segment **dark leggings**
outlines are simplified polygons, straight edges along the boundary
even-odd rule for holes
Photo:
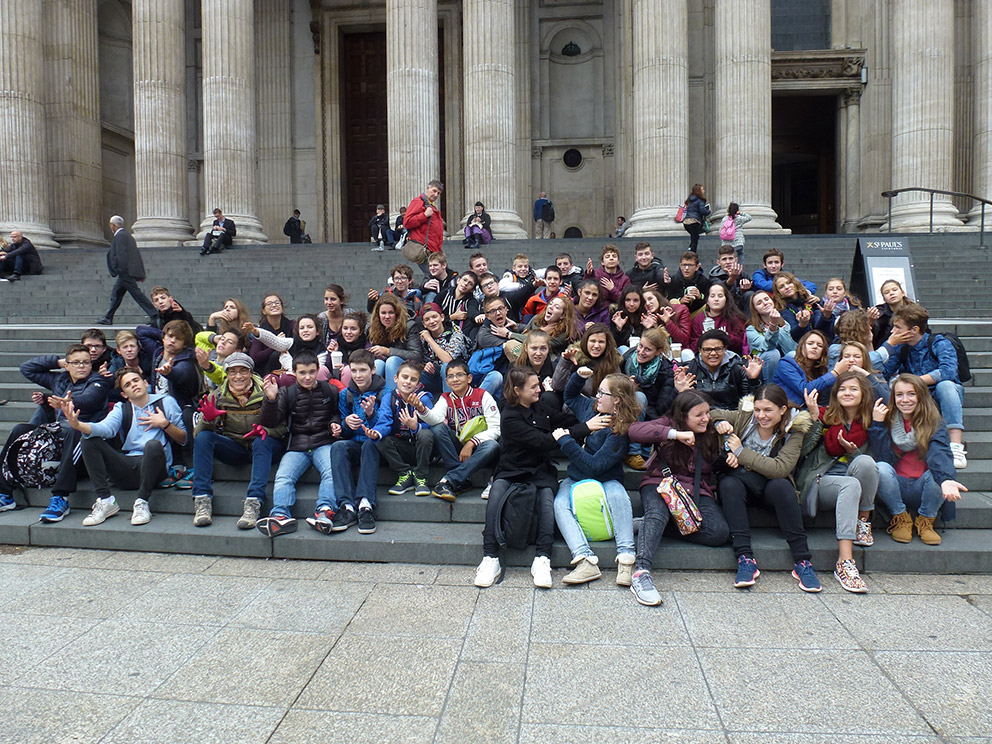
[[[690,535],[682,536],[674,525],[674,521],[670,521],[670,511],[658,492],[655,485],[643,485],[640,490],[641,499],[644,511],[644,516],[637,536],[635,570],[651,570],[653,558],[659,547],[667,525],[669,534],[687,541],[708,546],[721,546],[727,542],[729,535],[729,527],[720,508],[712,497],[700,496],[695,500],[702,517],[700,529]]]
[[[790,481],[784,478],[768,479],[752,471],[742,471],[720,479],[719,492],[724,514],[729,525],[731,539],[735,555],[753,558],[747,509],[748,502],[759,503],[764,507],[775,511],[781,529],[792,552],[795,563],[811,558],[796,492]]]
[[[689,251],[697,252],[697,247],[700,236],[702,232],[703,226],[701,222],[689,224],[684,224],[684,229],[690,234],[690,240]]]
[[[555,527],[554,507],[553,505],[555,492],[550,488],[537,488],[537,509],[538,523],[535,555],[550,557],[553,543]],[[483,540],[484,556],[498,557],[499,545],[496,538],[497,522],[501,516],[498,507],[506,490],[511,486],[511,481],[498,479],[493,482],[487,505]]]

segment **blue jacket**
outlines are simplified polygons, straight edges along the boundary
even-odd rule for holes
[[[542,213],[544,205],[551,203],[549,199],[543,198],[535,201],[533,208],[533,218],[535,222],[536,222],[542,219]]]
[[[338,404],[341,420],[341,439],[354,439],[361,442],[369,439],[361,429],[353,430],[344,422],[347,415],[356,414],[365,426],[372,428],[376,421],[381,403],[385,382],[383,378],[378,375],[373,374],[370,389],[364,392],[359,391],[354,382],[350,382],[348,387],[339,392]],[[360,402],[367,397],[373,397],[375,401],[375,407],[371,416],[366,416]]]
[[[763,268],[755,271],[752,276],[752,283],[757,288],[769,292],[773,292],[773,285],[774,277],[768,274],[766,270]],[[799,280],[809,292],[815,295],[817,290],[817,285],[811,281]]]
[[[35,357],[23,363],[20,367],[21,374],[31,382],[48,389],[58,397],[65,397],[67,392],[72,392],[72,400],[82,421],[93,422],[102,420],[107,412],[107,401],[113,382],[94,371],[86,379],[73,383],[68,372],[61,369],[58,364],[60,357],[54,353]],[[56,420],[63,420],[63,413],[59,409],[56,413]]]
[[[394,388],[389,396],[388,400],[384,400],[379,409],[375,424],[372,429],[380,434],[381,439],[391,435],[402,438],[409,439],[413,437],[415,433],[403,426],[398,414],[401,409],[405,409],[412,416],[417,417],[417,411],[402,400]],[[428,409],[433,408],[433,400],[431,394],[425,391],[421,391],[416,394]],[[431,428],[425,422],[418,418],[417,431]]]
[[[622,463],[629,449],[628,436],[615,434],[608,427],[592,433],[586,438],[584,447],[580,446],[570,434],[561,438],[558,443],[562,451],[569,459],[567,477],[573,480],[593,479],[603,482],[614,480],[622,483],[623,473]]]
[[[696,218],[699,222],[703,222],[706,217],[710,215],[711,211],[709,205],[696,195],[690,195],[687,201],[685,215],[685,219]]]
[[[821,330],[829,341],[833,338],[832,323],[832,316],[825,318],[818,307],[812,307],[810,323],[804,328],[800,326],[796,315],[806,307],[803,303],[788,303],[781,311],[781,316],[789,325],[792,338],[798,342],[809,330]]]
[[[923,334],[920,341],[906,351],[904,359],[903,344],[895,348],[887,342],[882,347],[890,353],[882,369],[886,378],[890,378],[900,373],[906,372],[919,376],[930,374],[936,383],[945,380],[950,380],[959,384],[957,353],[951,342],[937,333],[934,338],[932,351],[929,347],[930,334]]]
[[[820,401],[826,400],[829,391],[836,381],[836,375],[831,371],[812,381],[808,381],[805,372],[795,360],[794,352],[791,352],[780,360],[772,381],[783,388],[788,396],[790,403],[800,407],[805,407],[804,393],[808,390],[817,390],[820,394]]]

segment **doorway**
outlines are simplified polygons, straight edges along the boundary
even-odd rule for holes
[[[836,96],[782,96],[772,98],[772,207],[777,214],[779,224],[797,234],[836,233],[835,159],[837,107]]]

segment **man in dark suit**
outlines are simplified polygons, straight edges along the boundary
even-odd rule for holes
[[[20,230],[14,230],[10,233],[11,243],[5,250],[0,250],[0,273],[8,274],[1,281],[14,281],[19,280],[22,274],[41,274],[43,269],[40,257],[37,250],[29,239],[25,238]]]
[[[129,294],[148,316],[148,323],[153,325],[158,313],[152,302],[138,287],[138,282],[144,281],[146,277],[142,259],[134,239],[124,228],[124,218],[114,215],[110,220],[110,226],[114,234],[107,256],[107,262],[110,273],[116,280],[111,292],[111,303],[109,309],[97,323],[101,325],[112,325],[114,315],[122,303],[125,293]]]
[[[207,233],[204,238],[203,246],[200,252],[200,256],[212,253],[218,253],[233,244],[233,239],[236,235],[236,226],[232,219],[225,218],[220,208],[215,208],[213,212],[214,218],[211,229]]]
[[[295,244],[301,244],[303,241],[303,228],[301,222],[301,213],[298,209],[294,211],[293,216],[288,219],[284,227],[284,234],[290,238],[290,243]]]

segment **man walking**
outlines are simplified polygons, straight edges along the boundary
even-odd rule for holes
[[[284,226],[284,235],[288,236],[291,244],[303,244],[303,228],[301,220],[301,214],[300,210],[296,209],[291,217],[287,221]]]
[[[103,317],[96,322],[100,325],[111,325],[115,314],[123,300],[125,293],[129,294],[148,316],[148,324],[153,325],[158,312],[151,301],[138,286],[138,282],[143,282],[146,277],[142,259],[133,236],[124,229],[124,219],[116,215],[110,218],[110,226],[114,234],[107,256],[107,262],[110,273],[116,280],[112,289],[110,307]]]

